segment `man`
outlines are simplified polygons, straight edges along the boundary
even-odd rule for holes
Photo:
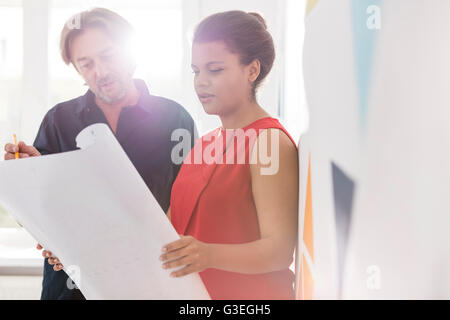
[[[47,113],[41,125],[33,147],[20,142],[18,146],[21,157],[36,156],[71,151],[77,149],[75,139],[79,132],[93,123],[104,123],[108,125],[164,211],[168,210],[172,185],[181,167],[171,161],[171,152],[175,144],[170,137],[175,129],[187,129],[191,134],[193,146],[197,134],[193,120],[183,107],[170,100],[150,95],[144,82],[132,78],[136,66],[127,49],[132,29],[129,23],[117,14],[106,9],[97,8],[92,10],[82,12],[64,26],[61,35],[61,55],[66,64],[72,64],[90,88],[86,94],[75,99],[58,104]],[[44,268],[43,291],[40,299],[84,299],[82,293],[68,285],[68,275],[62,271],[55,271],[46,258]],[[5,147],[5,160],[13,159],[17,147],[8,143]],[[78,25],[73,26],[73,21],[79,21]]]

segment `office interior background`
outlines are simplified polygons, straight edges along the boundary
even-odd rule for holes
[[[185,107],[194,119],[201,135],[221,125],[218,117],[205,115],[193,87],[193,75],[190,66],[190,50],[192,33],[197,23],[212,13],[234,9],[258,12],[265,18],[276,45],[277,56],[273,71],[259,92],[259,102],[271,115],[280,119],[296,141],[308,127],[308,114],[304,98],[301,56],[304,28],[305,1],[295,0],[262,1],[258,0],[127,0],[0,0],[0,145],[11,142],[13,133],[17,133],[18,139],[32,143],[45,113],[56,104],[76,97],[85,93],[87,88],[73,67],[65,65],[59,54],[59,36],[64,23],[77,12],[94,7],[104,7],[115,11],[130,21],[135,30],[134,49],[137,65],[135,76],[146,81],[151,93],[173,99]],[[24,230],[19,227],[0,203],[0,299],[38,299],[40,295],[43,259],[35,248],[35,242]]]
[[[259,103],[273,116],[278,118],[299,144],[300,173],[299,216],[299,239],[296,258],[296,296],[301,299],[411,299],[450,298],[450,197],[450,107],[450,2],[446,0],[175,0],[21,0],[0,0],[0,145],[11,142],[13,132],[22,140],[32,143],[44,114],[56,104],[83,94],[87,90],[74,68],[65,65],[59,55],[58,37],[64,22],[77,12],[93,7],[105,7],[116,11],[132,23],[136,31],[135,52],[138,66],[135,77],[146,80],[151,93],[171,98],[181,104],[192,114],[201,135],[219,126],[219,119],[205,114],[194,92],[190,58],[190,40],[196,23],[209,14],[234,9],[258,12],[264,16],[276,45],[277,57],[273,71],[259,92]],[[16,224],[0,203],[0,299],[38,299],[41,287],[42,260],[33,239]]]

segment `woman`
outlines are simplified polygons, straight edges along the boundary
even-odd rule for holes
[[[160,259],[164,269],[176,269],[170,276],[181,277],[198,271],[212,299],[294,299],[293,283],[294,275],[289,269],[297,240],[298,182],[298,161],[296,145],[282,125],[268,114],[256,101],[257,89],[271,70],[275,57],[274,45],[263,18],[259,14],[239,11],[230,11],[212,15],[201,22],[196,30],[192,50],[192,68],[195,75],[195,89],[206,112],[220,117],[223,126],[200,138],[187,157],[172,188],[171,205],[167,214],[173,225],[182,238],[163,247]],[[275,158],[276,170],[265,171],[267,162],[260,158],[259,150],[271,150],[271,159]],[[48,260],[59,271],[63,267],[55,256]],[[214,161],[205,160],[209,153]],[[200,153],[203,161],[195,161]]]
[[[172,188],[171,203],[168,216],[178,233],[184,235],[181,239],[165,246],[161,257],[164,269],[178,268],[170,274],[176,278],[198,271],[212,299],[292,299],[294,275],[289,269],[297,239],[298,177],[298,161],[296,144],[278,121],[270,116],[256,101],[256,91],[271,69],[275,58],[274,45],[263,18],[258,14],[239,11],[230,11],[212,15],[201,22],[195,32],[192,50],[192,68],[195,75],[195,89],[206,112],[220,116],[222,128],[217,129],[200,139],[185,161]],[[223,142],[224,149],[215,152],[214,159],[218,156],[226,157],[229,152],[245,153],[246,162],[233,164],[205,161],[205,152],[216,141]],[[260,147],[277,152],[279,157],[278,171],[272,175],[261,174],[265,164],[258,157],[257,151]],[[235,142],[239,139],[227,133],[233,131],[242,133],[257,132],[256,139],[249,138],[246,143]],[[198,152],[203,152],[203,163],[198,163],[193,160]],[[237,160],[233,153],[228,159]]]

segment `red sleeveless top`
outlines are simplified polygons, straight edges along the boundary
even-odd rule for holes
[[[261,130],[272,128],[280,129],[296,144],[282,125],[275,118],[267,117],[258,120],[242,129],[249,137],[240,140],[237,136],[228,136],[224,129],[219,128],[198,139],[194,147],[186,158],[172,187],[171,200],[171,221],[176,230],[180,234],[192,236],[198,240],[206,243],[237,244],[252,242],[260,239],[260,233],[256,207],[253,199],[249,161],[253,145]],[[288,269],[271,273],[250,275],[230,272],[211,268],[199,273],[202,280],[212,299],[227,300],[246,300],[259,299],[270,300],[294,298],[294,274]],[[219,156],[222,161],[210,161],[211,157]],[[213,148],[222,142],[223,149]],[[241,157],[245,154],[245,163]],[[201,157],[203,153],[203,162]]]

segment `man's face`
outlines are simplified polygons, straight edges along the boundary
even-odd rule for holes
[[[132,77],[134,70],[134,65],[126,53],[126,48],[121,48],[114,42],[110,38],[101,28],[89,28],[72,40],[70,48],[70,52],[73,64],[97,98],[107,104],[113,104],[118,102],[124,98],[132,82]]]

